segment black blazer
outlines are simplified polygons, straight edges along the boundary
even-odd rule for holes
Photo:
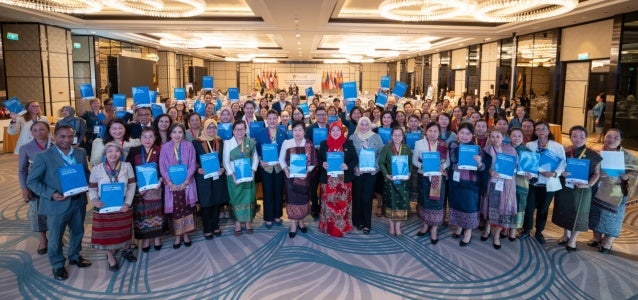
[[[355,148],[351,140],[346,140],[343,146],[344,150],[344,162],[348,167],[348,169],[344,171],[344,182],[352,182],[355,176],[354,172],[354,168],[358,165],[358,156],[356,152]],[[320,145],[319,150],[317,153],[319,165],[319,181],[322,183],[327,183],[327,170],[322,167],[324,161],[325,163],[328,150],[327,142],[323,141]]]

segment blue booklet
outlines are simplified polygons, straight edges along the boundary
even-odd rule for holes
[[[164,111],[162,105],[156,104],[152,104],[151,107],[152,114],[153,118],[155,118],[160,115],[164,113]]]
[[[308,99],[314,96],[314,92],[312,87],[309,87],[305,89],[305,93],[307,98]]]
[[[89,83],[85,84],[81,84],[79,87],[80,94],[82,99],[90,99],[95,98],[95,94],[94,94],[92,85]]]
[[[232,138],[232,123],[218,123],[218,134],[223,140],[227,140],[231,138]]]
[[[65,197],[74,195],[82,193],[88,191],[88,185],[87,183],[83,165],[81,164],[75,164],[62,167],[58,168],[58,174],[60,181],[62,189],[62,193]]]
[[[561,159],[558,155],[549,150],[545,150],[540,156],[539,161],[539,171],[541,171],[554,172],[557,168],[560,163]]]
[[[375,172],[376,170],[376,156],[375,149],[373,148],[361,148],[359,152],[359,171],[362,173]]]
[[[20,101],[17,97],[14,96],[3,102],[3,104],[10,112],[14,114],[21,115],[25,114],[27,111],[25,107]]]
[[[184,88],[174,88],[174,96],[173,98],[178,101],[185,101],[186,99],[186,89]]]
[[[411,148],[409,149],[414,150],[415,144],[420,138],[421,140],[421,133],[406,133],[406,138],[405,136],[406,142],[406,144]]]
[[[346,109],[346,113],[349,114],[356,105],[356,102],[357,98],[348,98],[347,100],[346,98],[345,105]]]
[[[386,144],[390,141],[392,129],[390,128],[379,127],[377,128],[379,136],[382,140],[383,143]]]
[[[265,122],[263,121],[251,121],[249,127],[250,133],[250,137],[254,139],[257,136],[258,132],[265,128]]]
[[[135,166],[136,175],[138,188],[139,192],[143,192],[147,190],[154,189],[158,187],[159,183],[157,171],[155,163],[148,163],[144,164]]]
[[[405,180],[409,179],[409,172],[410,174],[409,165],[409,157],[406,155],[392,155],[391,158],[392,176],[392,180]]]
[[[566,171],[571,174],[564,179],[568,183],[578,183],[587,184],[589,181],[589,169],[590,161],[587,159],[570,158],[566,158]]]
[[[114,108],[117,111],[122,111],[126,110],[126,95],[124,94],[113,94],[112,96],[112,100]]]
[[[290,174],[289,178],[305,178],[307,174],[307,159],[306,154],[292,154],[290,155],[290,159],[289,174]]]
[[[147,86],[138,86],[136,87],[132,87],[132,95],[134,104],[139,107],[142,106],[150,106],[151,102],[150,100],[149,89]]]
[[[214,85],[214,80],[213,76],[203,76],[202,79],[202,88],[209,91],[213,89]]]
[[[328,117],[328,125],[332,124],[334,122],[338,121],[339,118],[337,117],[339,116],[333,115],[329,116]]]
[[[315,147],[319,147],[321,143],[322,142],[326,140],[327,140],[328,130],[328,128],[313,128],[313,144]]]
[[[474,160],[474,156],[479,154],[479,147],[476,145],[459,145],[459,153],[458,168],[462,170],[478,170],[478,163]]]
[[[344,174],[344,172],[341,168],[341,166],[344,162],[344,153],[339,151],[340,152],[327,152],[326,155],[327,162],[328,164],[327,175],[332,176],[337,176],[343,174]]]
[[[343,82],[342,85],[343,93],[343,97],[346,102],[352,99],[356,100],[357,98],[357,89],[356,82],[352,81],[354,82]]]
[[[185,181],[187,177],[187,165],[183,164],[178,164],[176,165],[168,166],[168,171],[169,177],[171,181],[174,185],[180,185],[185,182]]]
[[[499,177],[505,179],[512,179],[515,173],[515,169],[517,158],[516,156],[510,155],[503,153],[497,153],[494,167],[494,171],[498,173]]]
[[[153,90],[149,90],[149,100],[151,104],[157,103],[158,93],[158,92]]]
[[[262,153],[262,160],[266,162],[267,164],[272,166],[277,164],[279,162],[278,145],[279,144],[273,143],[269,143],[267,144],[263,144],[261,145]]]
[[[432,152],[422,152],[421,155],[423,175],[426,176],[436,176],[441,175],[440,167],[441,165],[440,153],[437,151]]]
[[[211,178],[217,179],[219,176],[220,165],[218,152],[213,152],[209,153],[200,155],[200,163],[202,168],[205,174],[203,175],[204,179]]]
[[[310,113],[309,106],[307,102],[303,102],[305,103],[300,103],[298,106],[302,111],[304,115],[304,117],[309,117],[310,115]]]
[[[234,166],[234,170],[235,180],[238,183],[248,182],[253,181],[251,159],[246,157],[238,159],[232,161]]]
[[[385,90],[386,91],[390,89],[390,76],[389,76],[385,75],[387,76],[382,76],[380,80],[380,84],[381,90]]]
[[[624,153],[621,151],[601,151],[600,154],[603,159],[601,162],[601,170],[605,172],[609,176],[614,177],[618,177],[625,174],[626,165],[625,164]]]
[[[407,84],[403,83],[404,82],[397,81],[395,84],[392,94],[398,97],[398,98],[402,98],[407,90],[408,87]]]
[[[382,108],[386,106],[388,99],[388,95],[384,93],[381,93],[377,94],[376,102],[376,106],[382,107]]]
[[[202,117],[204,117],[206,113],[206,103],[202,101],[198,100],[196,100],[193,104],[193,111],[198,113]]]
[[[539,165],[540,155],[539,153],[530,151],[521,151],[519,154],[519,161],[518,170],[517,174],[524,175],[529,172],[532,177],[537,177]]]
[[[100,201],[105,205],[99,209],[99,213],[107,213],[119,211],[122,207],[124,203],[124,199],[125,195],[124,190],[125,187],[123,182],[118,182],[114,183],[104,183],[100,184]]]
[[[240,101],[239,92],[238,88],[228,88],[228,100],[232,102],[233,101]]]

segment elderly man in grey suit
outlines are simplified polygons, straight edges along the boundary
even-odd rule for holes
[[[89,267],[92,263],[85,259],[79,254],[84,233],[84,221],[86,213],[87,199],[84,193],[64,197],[58,170],[63,167],[75,164],[81,164],[88,183],[89,172],[86,155],[83,149],[72,147],[74,132],[73,128],[67,125],[56,127],[54,132],[55,140],[55,145],[47,150],[36,155],[27,180],[27,187],[41,197],[39,210],[39,214],[46,215],[49,235],[48,255],[53,271],[54,278],[58,280],[64,280],[68,278],[68,274],[65,268],[65,260],[62,241],[65,229],[68,225],[70,236],[69,247],[68,251],[69,265],[75,265],[79,267]]]

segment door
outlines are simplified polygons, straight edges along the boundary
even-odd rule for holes
[[[586,114],[586,107],[588,84],[590,69],[590,62],[579,62],[577,63],[568,63],[566,67],[565,87],[564,91],[563,108],[562,132],[567,135],[570,128],[576,125],[580,125],[585,126]]]

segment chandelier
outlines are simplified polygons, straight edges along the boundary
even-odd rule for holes
[[[103,7],[102,1],[84,0],[49,1],[47,0],[0,0],[0,4],[3,4],[36,10],[69,14],[86,14],[95,13],[101,11]]]
[[[576,8],[578,4],[578,0],[488,0],[479,4],[474,16],[476,19],[488,22],[522,22],[548,18],[564,14]]]
[[[206,0],[105,0],[0,0],[0,4],[15,6],[36,10],[69,14],[90,14],[100,12],[104,6],[135,14],[154,17],[173,18],[192,17],[204,13],[206,8]]]
[[[379,7],[379,11],[382,16],[389,19],[415,22],[448,19],[467,14],[476,6],[475,2],[471,0],[384,0]]]

